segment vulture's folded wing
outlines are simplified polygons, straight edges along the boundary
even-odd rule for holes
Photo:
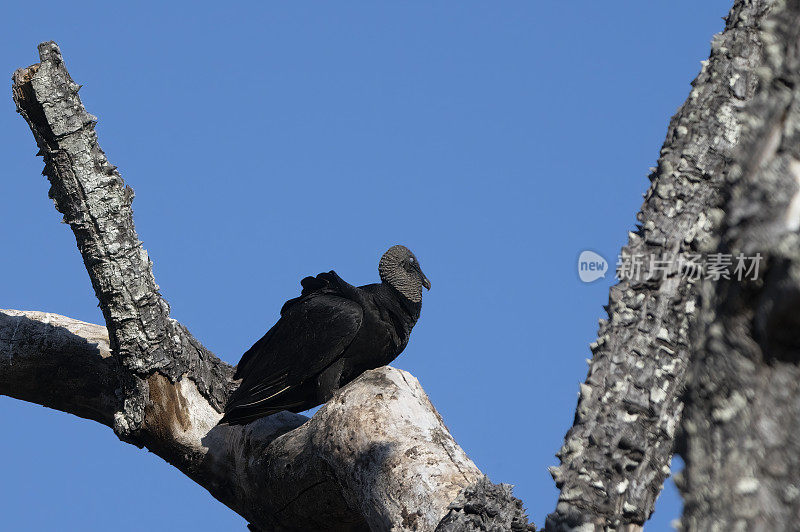
[[[293,407],[291,391],[314,377],[340,358],[361,327],[363,312],[361,305],[349,299],[334,294],[320,291],[299,298],[285,308],[279,321],[245,354],[237,367],[236,378],[242,378],[241,386],[232,394],[225,409],[227,420],[236,418],[236,411],[247,411],[249,416]]]

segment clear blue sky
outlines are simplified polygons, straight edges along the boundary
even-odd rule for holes
[[[387,246],[403,242],[415,252],[433,285],[407,350],[393,364],[417,376],[458,442],[492,481],[513,483],[537,526],[554,507],[557,493],[547,472],[568,428],[610,281],[581,284],[574,267],[579,252],[588,247],[613,260],[632,226],[671,116],[684,99],[731,1],[526,2],[352,2],[150,3],[10,2],[0,18],[0,68],[8,84],[0,105],[0,308],[46,310],[102,324],[102,318],[71,233],[52,206],[32,135],[14,111],[9,79],[14,69],[37,62],[36,43],[51,39],[59,43],[88,110],[99,117],[100,144],[136,192],[134,220],[154,263],[156,277],[177,318],[212,350],[231,363],[272,325],[283,302],[297,294],[301,277],[333,269],[354,285],[377,281],[377,261]],[[243,530],[244,521],[156,456],[119,442],[108,427],[3,397],[0,401],[0,528],[7,530]],[[670,481],[646,530],[667,530],[681,507]]]

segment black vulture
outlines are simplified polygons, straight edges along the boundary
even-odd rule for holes
[[[411,331],[421,313],[422,288],[430,289],[430,284],[413,253],[401,244],[390,248],[381,258],[378,267],[381,282],[358,287],[346,283],[333,271],[302,279],[302,295],[286,302],[282,308],[278,322],[243,355],[236,369],[235,378],[243,380],[228,400],[221,423],[242,424],[285,410],[299,413],[328,401],[335,391],[367,370],[386,365],[397,357],[407,345]]]

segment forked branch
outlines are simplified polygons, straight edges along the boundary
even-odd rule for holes
[[[99,147],[94,128],[97,119],[85,111],[56,43],[49,42],[39,45],[41,62],[14,73],[13,95],[19,112],[28,122],[45,161],[44,173],[51,182],[51,197],[73,231],[105,319],[106,328],[40,312],[0,311],[0,393],[92,419],[112,427],[121,439],[150,449],[207,489],[213,495],[261,530],[434,530],[461,530],[476,519],[502,527],[527,526],[519,502],[511,497],[508,488],[489,484],[452,437],[414,377],[389,366],[368,372],[343,389],[311,418],[284,412],[243,426],[217,426],[224,404],[233,386],[233,368],[209,352],[178,322],[169,317],[169,306],[159,293],[149,259],[135,231],[131,206],[133,193]],[[465,511],[476,498],[494,513]]]

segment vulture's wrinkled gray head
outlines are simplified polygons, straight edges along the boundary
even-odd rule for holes
[[[379,263],[379,274],[382,281],[392,286],[405,297],[411,301],[417,303],[421,302],[422,296],[422,288],[430,289],[430,282],[423,273],[417,259],[409,249],[401,245],[395,245],[385,252]]]

